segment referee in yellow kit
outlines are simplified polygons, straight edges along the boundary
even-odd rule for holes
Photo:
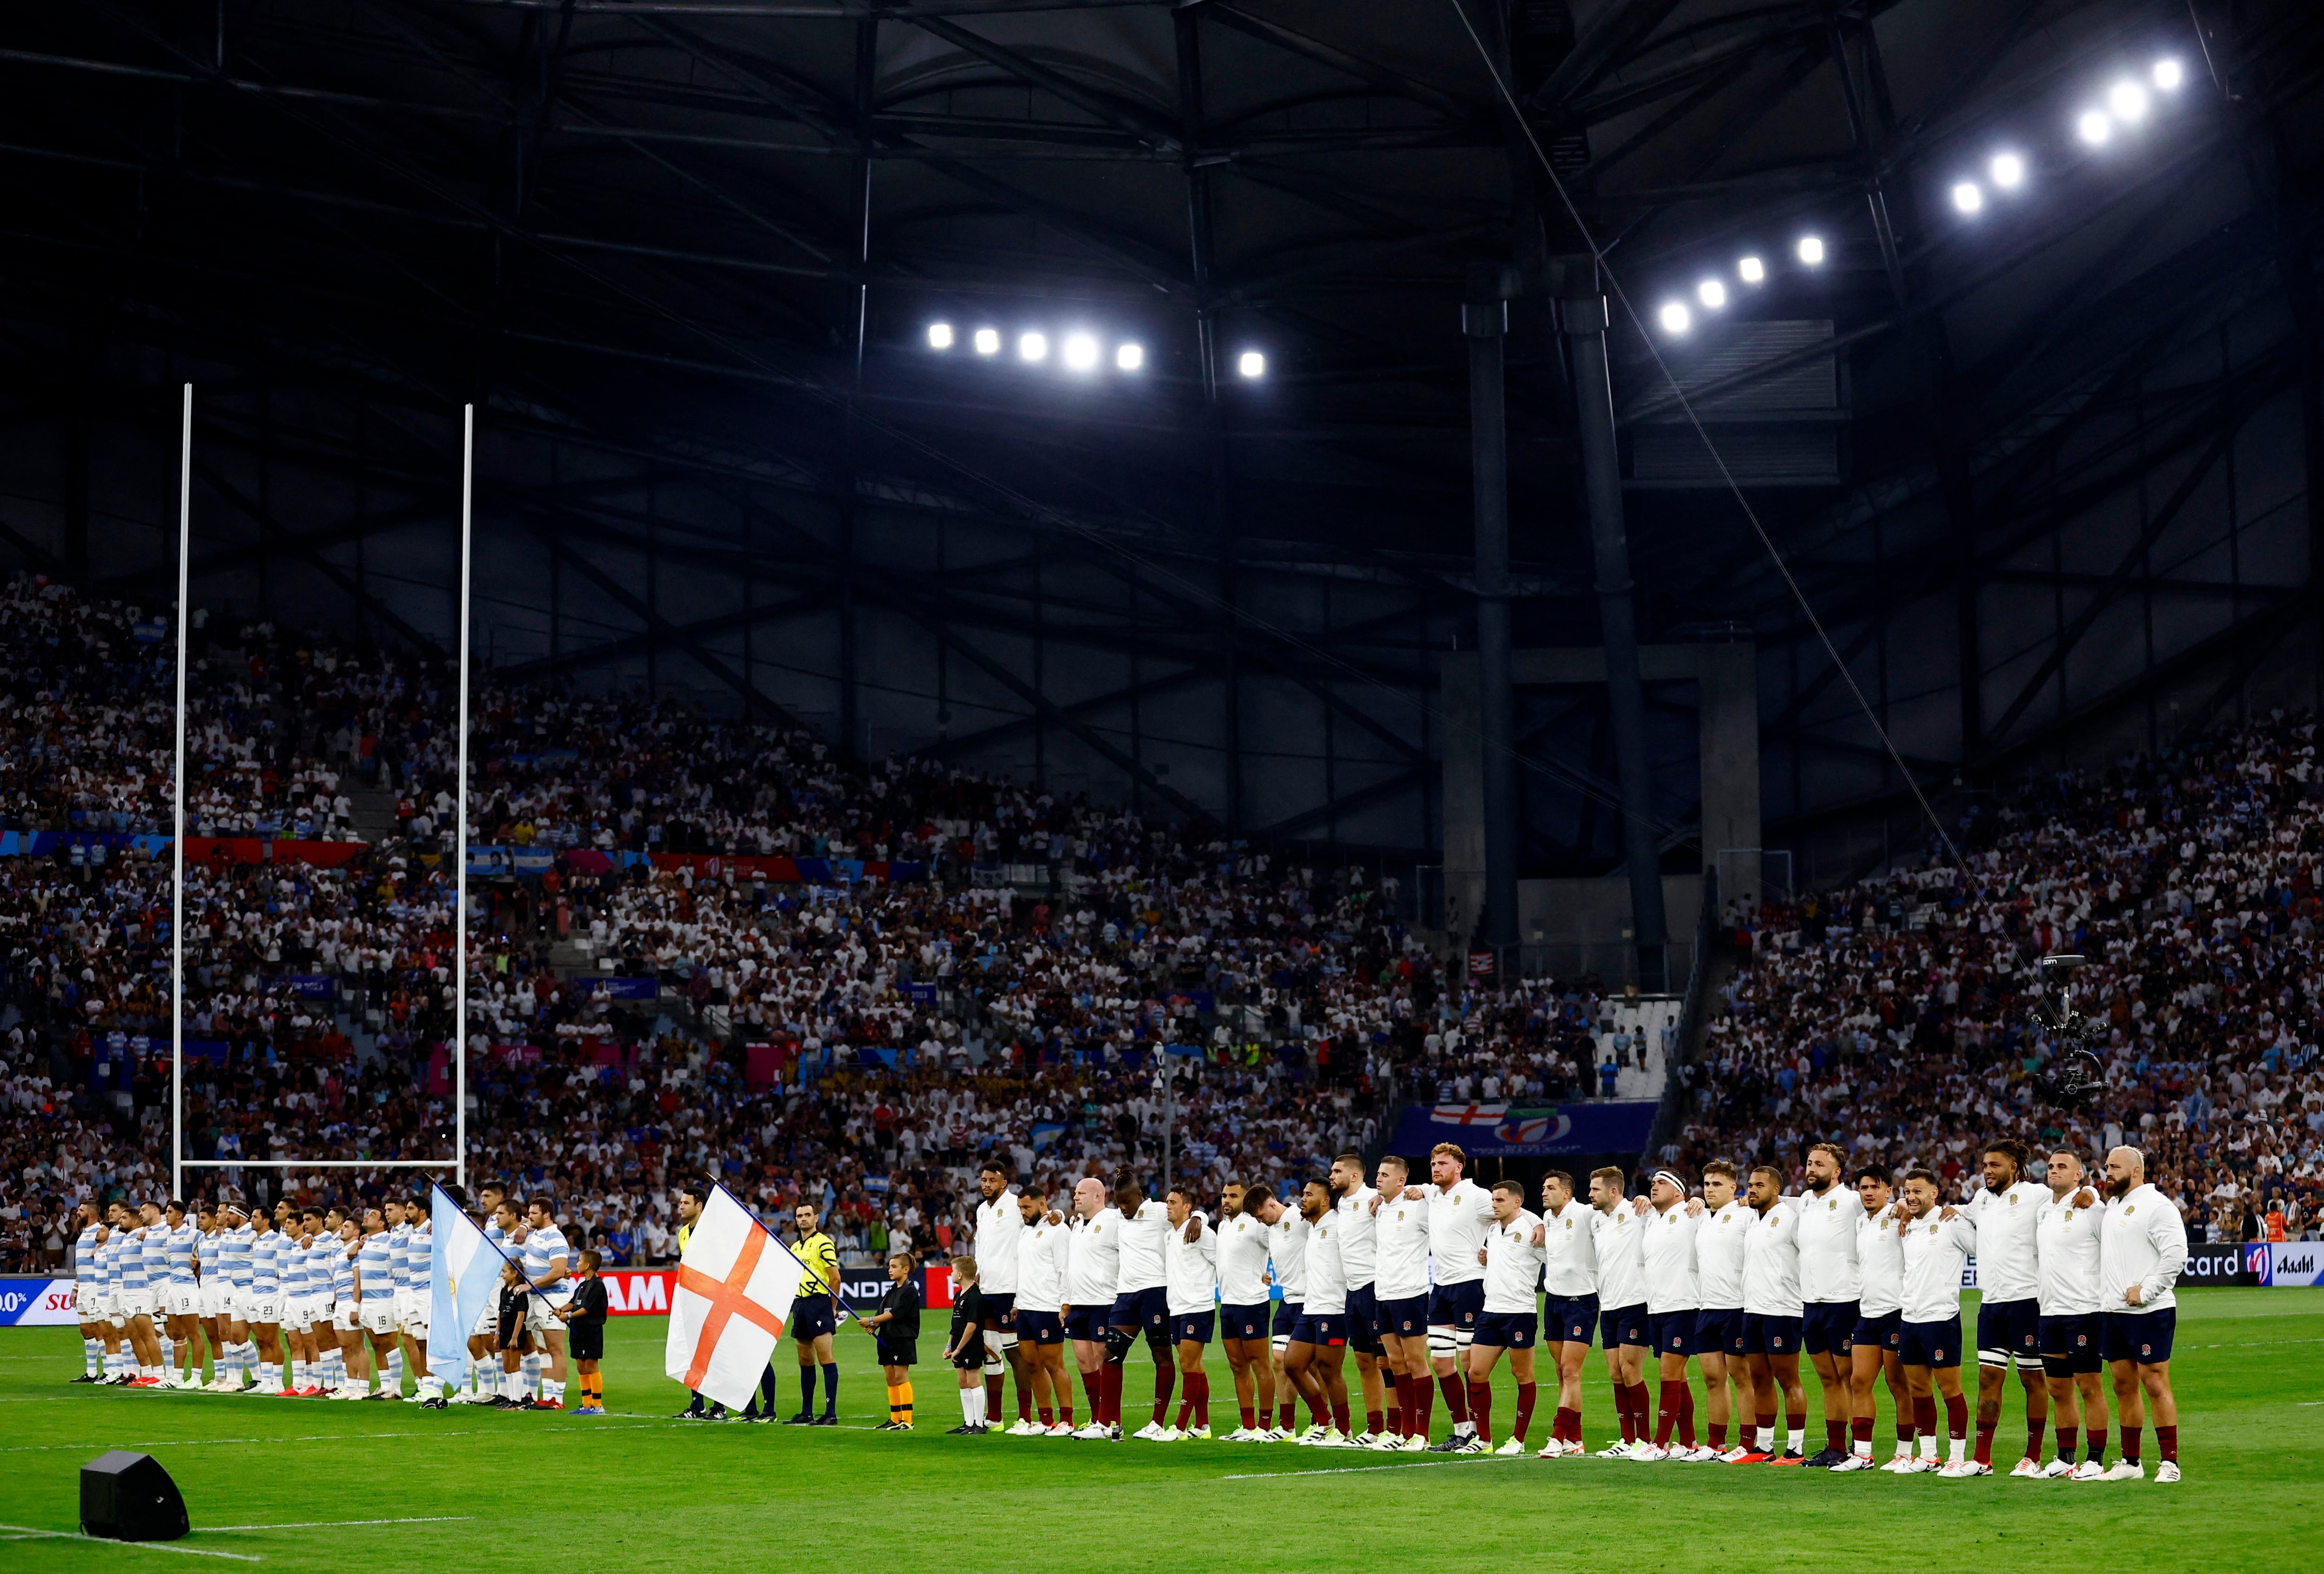
[[[793,1211],[799,1243],[795,1250],[807,1269],[794,1302],[790,1329],[798,1356],[802,1392],[800,1410],[787,1424],[835,1426],[839,1376],[834,1345],[836,1319],[837,1266],[835,1245],[821,1229],[816,1208],[802,1201]],[[819,1418],[814,1412],[815,1367],[820,1365],[825,1394],[825,1410]],[[772,1414],[772,1391],[768,1393],[768,1412]]]

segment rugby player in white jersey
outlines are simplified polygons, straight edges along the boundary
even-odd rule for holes
[[[1991,1468],[1967,1458],[1968,1406],[1960,1384],[1962,1327],[1960,1304],[1965,1264],[1976,1248],[1976,1231],[1969,1219],[1950,1208],[1940,1209],[1936,1177],[1926,1169],[1914,1169],[1905,1174],[1904,1215],[1900,1223],[1904,1281],[1900,1344],[1907,1383],[1914,1400],[1920,1450],[1907,1473],[1933,1471],[1950,1479],[1989,1475]],[[1943,1397],[1950,1455],[1940,1468],[1936,1458],[1935,1404],[1938,1394]]]
[[[1643,1377],[1645,1356],[1651,1347],[1647,1330],[1646,1295],[1641,1256],[1646,1209],[1644,1200],[1623,1196],[1624,1172],[1611,1166],[1592,1171],[1590,1190],[1598,1275],[1601,1342],[1622,1435],[1618,1441],[1599,1451],[1600,1458],[1625,1458],[1646,1434],[1648,1405]]]
[[[1739,1196],[1734,1165],[1716,1159],[1704,1164],[1702,1185],[1703,1215],[1694,1240],[1700,1308],[1696,1319],[1695,1353],[1704,1376],[1706,1442],[1696,1457],[1707,1461],[1727,1452],[1729,1425],[1753,1410],[1743,1338],[1744,1298],[1744,1261],[1749,1236],[1759,1218]]]
[[[1123,1171],[1117,1180],[1114,1202],[1121,1216],[1117,1266],[1117,1289],[1107,1338],[1107,1356],[1117,1417],[1120,1412],[1120,1372],[1130,1349],[1142,1334],[1155,1366],[1153,1403],[1157,1417],[1165,1412],[1174,1389],[1175,1355],[1169,1338],[1166,1261],[1161,1239],[1169,1227],[1166,1203],[1145,1196],[1142,1184],[1132,1171]],[[1162,1430],[1158,1419],[1141,1428],[1137,1437],[1149,1441]]]
[[[112,1347],[109,1320],[103,1310],[104,1292],[99,1248],[106,1234],[96,1201],[81,1201],[75,1208],[76,1231],[70,1251],[74,1272],[73,1305],[83,1345],[84,1371],[69,1382],[97,1384],[110,1376],[109,1357]]]
[[[1166,1293],[1180,1384],[1179,1417],[1173,1426],[1157,1405],[1158,1442],[1209,1439],[1212,1435],[1208,1414],[1208,1384],[1203,1352],[1214,1337],[1218,1300],[1218,1236],[1197,1207],[1191,1190],[1174,1186],[1166,1199],[1167,1218],[1171,1227],[1165,1236]]]
[[[1400,1447],[1408,1452],[1426,1450],[1434,1386],[1428,1344],[1431,1209],[1424,1196],[1414,1198],[1405,1159],[1390,1153],[1380,1160],[1376,1170],[1377,1197],[1371,1206],[1375,1223],[1375,1298],[1385,1364],[1396,1384],[1404,1432]]]
[[[283,1394],[286,1356],[283,1347],[284,1299],[282,1282],[282,1259],[286,1238],[276,1227],[273,1217],[262,1208],[253,1216],[249,1255],[251,1280],[244,1313],[254,1344],[257,1379],[254,1393],[277,1397]]]
[[[1701,1301],[1695,1259],[1695,1239],[1706,1214],[1699,1204],[1690,1208],[1684,1181],[1670,1170],[1657,1171],[1650,1181],[1647,1215],[1641,1238],[1641,1262],[1646,1288],[1648,1338],[1658,1366],[1659,1386],[1654,1434],[1633,1449],[1627,1457],[1635,1461],[1692,1460],[1697,1457],[1693,1398],[1686,1370],[1694,1350]]]
[[[2048,1156],[2048,1195],[2038,1209],[2034,1239],[2040,1303],[2038,1347],[2053,1412],[2056,1456],[2047,1467],[2030,1471],[2023,1460],[2012,1476],[2038,1474],[2052,1478],[2074,1474],[2086,1480],[2102,1475],[2107,1412],[2099,1376],[2103,1371],[2104,1320],[2099,1273],[2100,1237],[2103,1217],[2080,1157],[2061,1150]],[[2089,1418],[2087,1475],[2082,1475],[2073,1458],[2077,1433]]]
[[[1262,1189],[1248,1188],[1239,1180],[1230,1180],[1222,1187],[1217,1251],[1222,1348],[1230,1365],[1241,1424],[1223,1440],[1236,1442],[1267,1440],[1264,1422],[1273,1409],[1273,1375],[1269,1363],[1271,1323],[1268,1273],[1272,1227],[1284,1210],[1278,1199]]]
[[[1336,1156],[1326,1177],[1342,1225],[1340,1245],[1343,1272],[1346,1276],[1350,1350],[1354,1354],[1366,1427],[1355,1440],[1364,1446],[1376,1448],[1401,1442],[1400,1410],[1383,1407],[1386,1387],[1382,1377],[1380,1329],[1377,1292],[1377,1229],[1373,1200],[1378,1193],[1364,1182],[1360,1154],[1348,1151]]]
[[[1286,1441],[1298,1433],[1296,1408],[1300,1392],[1286,1369],[1291,1339],[1300,1319],[1305,1292],[1306,1245],[1312,1228],[1298,1198],[1293,1206],[1282,1208],[1269,1231],[1270,1283],[1281,1292],[1275,1308],[1271,1343],[1277,1416],[1265,1440]],[[1268,1418],[1260,1416],[1263,1426]]]
[[[1745,1246],[1743,1341],[1746,1366],[1753,1391],[1753,1430],[1750,1438],[1723,1458],[1727,1463],[1802,1466],[1806,1406],[1798,1370],[1803,1319],[1797,1240],[1800,1199],[1781,1195],[1781,1175],[1770,1165],[1754,1165],[1748,1172],[1746,1200],[1754,1216]],[[1774,1431],[1779,1396],[1789,1438],[1779,1451]]]
[[[1065,1368],[1063,1313],[1071,1237],[1062,1217],[1050,1214],[1047,1199],[1029,1189],[1016,1198],[1022,1227],[1016,1246],[1018,1278],[1016,1329],[1036,1412],[1031,1432],[1011,1427],[1010,1434],[1069,1436],[1074,1432],[1072,1391]]]
[[[2178,1415],[2168,1368],[2175,1333],[2175,1283],[2185,1264],[2187,1245],[2183,1219],[2176,1207],[2146,1180],[2144,1154],[2126,1145],[2107,1155],[2107,1208],[2101,1232],[2099,1279],[2106,1307],[2105,1355],[2110,1371],[2121,1440],[2119,1458],[2102,1480],[2140,1479],[2143,1476],[2140,1432],[2151,1405],[2160,1458],[2155,1480],[2173,1484],[2181,1478],[2177,1457]]]
[[[1014,1375],[1019,1416],[1005,1435],[1028,1435],[1031,1431],[1031,1396],[1013,1310],[1019,1282],[1017,1249],[1023,1227],[1022,1212],[1010,1189],[1013,1166],[997,1153],[982,1161],[979,1173],[980,1199],[974,1212],[974,1245],[985,1319],[982,1338],[988,1355],[984,1366],[988,1415],[998,1418],[1001,1411],[1003,1374]]]
[[[1859,1316],[1860,1284],[1858,1255],[1858,1227],[1864,1215],[1859,1197],[1845,1182],[1845,1151],[1825,1141],[1811,1147],[1804,1163],[1797,1233],[1803,1306],[1802,1347],[1819,1379],[1826,1429],[1825,1447],[1804,1461],[1811,1468],[1831,1468],[1848,1458],[1853,1404],[1851,1338]]]
[[[1543,1218],[1523,1206],[1523,1189],[1517,1181],[1503,1179],[1491,1189],[1492,1220],[1479,1255],[1484,1273],[1484,1301],[1467,1356],[1467,1401],[1476,1431],[1459,1451],[1485,1452],[1491,1447],[1491,1374],[1505,1349],[1517,1389],[1511,1433],[1496,1452],[1511,1457],[1522,1454],[1537,1397],[1535,1351],[1540,1319],[1538,1292],[1546,1255],[1546,1233]]]
[[[1858,1256],[1860,1291],[1858,1325],[1851,1335],[1851,1442],[1849,1457],[1833,1468],[1847,1472],[1877,1468],[1895,1473],[1909,1465],[1914,1456],[1914,1403],[1904,1375],[1901,1350],[1903,1289],[1902,1242],[1898,1226],[1903,1209],[1884,1171],[1869,1167],[1858,1171],[1854,1184],[1864,1214],[1858,1224]],[[1877,1384],[1884,1379],[1892,1400],[1897,1445],[1887,1464],[1875,1467],[1872,1457]]]
[[[1453,1424],[1452,1437],[1436,1446],[1437,1451],[1472,1451],[1463,1447],[1478,1431],[1468,1412],[1465,1364],[1484,1299],[1484,1267],[1478,1255],[1495,1216],[1490,1191],[1465,1177],[1466,1153],[1456,1144],[1443,1141],[1431,1149],[1429,1186],[1425,1189],[1429,1211],[1432,1286],[1429,1312],[1428,1346],[1432,1367]]]
[[[177,1389],[198,1386],[200,1294],[196,1254],[202,1232],[189,1218],[185,1203],[173,1198],[168,1203],[161,1235],[161,1273],[157,1275],[164,1331],[174,1346],[176,1366],[164,1374],[164,1384]]]
[[[522,1272],[533,1292],[529,1298],[526,1325],[537,1343],[546,1344],[549,1369],[541,1375],[534,1409],[560,1410],[567,1376],[567,1345],[564,1324],[552,1311],[571,1299],[574,1284],[571,1273],[575,1258],[565,1236],[553,1219],[553,1202],[547,1197],[537,1197],[529,1201],[521,1261]]]
[[[1344,1273],[1338,1244],[1345,1227],[1333,1208],[1331,1190],[1324,1180],[1311,1179],[1303,1184],[1299,1208],[1311,1227],[1305,1241],[1304,1301],[1286,1354],[1286,1373],[1310,1407],[1312,1427],[1297,1440],[1302,1446],[1344,1448],[1355,1446],[1348,1433],[1350,1408],[1342,1368],[1347,1339]],[[1418,1212],[1422,1203],[1401,1204]]]
[[[1982,1155],[1983,1185],[1963,1210],[1977,1229],[1976,1259],[1980,1296],[1977,1344],[1978,1370],[1974,1458],[1988,1468],[2011,1363],[2024,1391],[2027,1441],[2016,1475],[2038,1474],[2049,1409],[2048,1393],[2039,1364],[2039,1278],[2034,1239],[2039,1211],[2050,1197],[2047,1187],[2025,1176],[2027,1149],[2014,1139],[1999,1138],[1987,1143]]]
[[[1072,1342],[1090,1406],[1091,1421],[1072,1435],[1082,1440],[1105,1440],[1118,1434],[1120,1366],[1107,1365],[1107,1340],[1115,1297],[1122,1215],[1107,1201],[1103,1183],[1094,1177],[1084,1177],[1074,1186],[1068,1256],[1068,1301],[1065,1308],[1064,1327]]]
[[[1542,1181],[1544,1249],[1543,1352],[1553,1363],[1558,1384],[1558,1399],[1550,1432],[1536,1458],[1552,1458],[1584,1453],[1582,1433],[1582,1377],[1600,1319],[1594,1225],[1598,1213],[1575,1197],[1572,1175],[1554,1170]]]

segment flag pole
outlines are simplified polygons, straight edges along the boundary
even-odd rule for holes
[[[187,679],[189,610],[190,456],[193,414],[193,386],[189,381],[183,385],[181,430],[180,534],[178,569],[176,718],[172,851],[171,1074],[172,1198],[183,1199],[183,1150],[182,1135],[184,867],[186,825]]]

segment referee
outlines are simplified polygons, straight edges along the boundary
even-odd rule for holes
[[[798,1240],[796,1253],[807,1270],[794,1302],[791,1329],[798,1355],[801,1385],[801,1410],[787,1424],[835,1426],[839,1376],[834,1346],[836,1313],[837,1264],[835,1242],[821,1230],[817,1208],[803,1201],[793,1209]],[[820,1365],[825,1393],[825,1411],[819,1418],[814,1412],[815,1366]],[[771,1415],[773,1393],[770,1390],[768,1409]]]

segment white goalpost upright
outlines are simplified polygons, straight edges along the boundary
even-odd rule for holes
[[[187,696],[189,662],[191,455],[193,434],[193,384],[183,384],[178,580],[171,949],[171,1197],[184,1198],[184,1171],[189,1169],[454,1169],[457,1185],[466,1188],[466,866],[469,645],[472,579],[474,405],[463,409],[458,626],[456,843],[453,882],[455,1019],[450,1038],[455,1103],[455,1154],[442,1160],[189,1158],[185,1152],[183,1120],[184,879],[187,826],[186,761],[189,724]]]

